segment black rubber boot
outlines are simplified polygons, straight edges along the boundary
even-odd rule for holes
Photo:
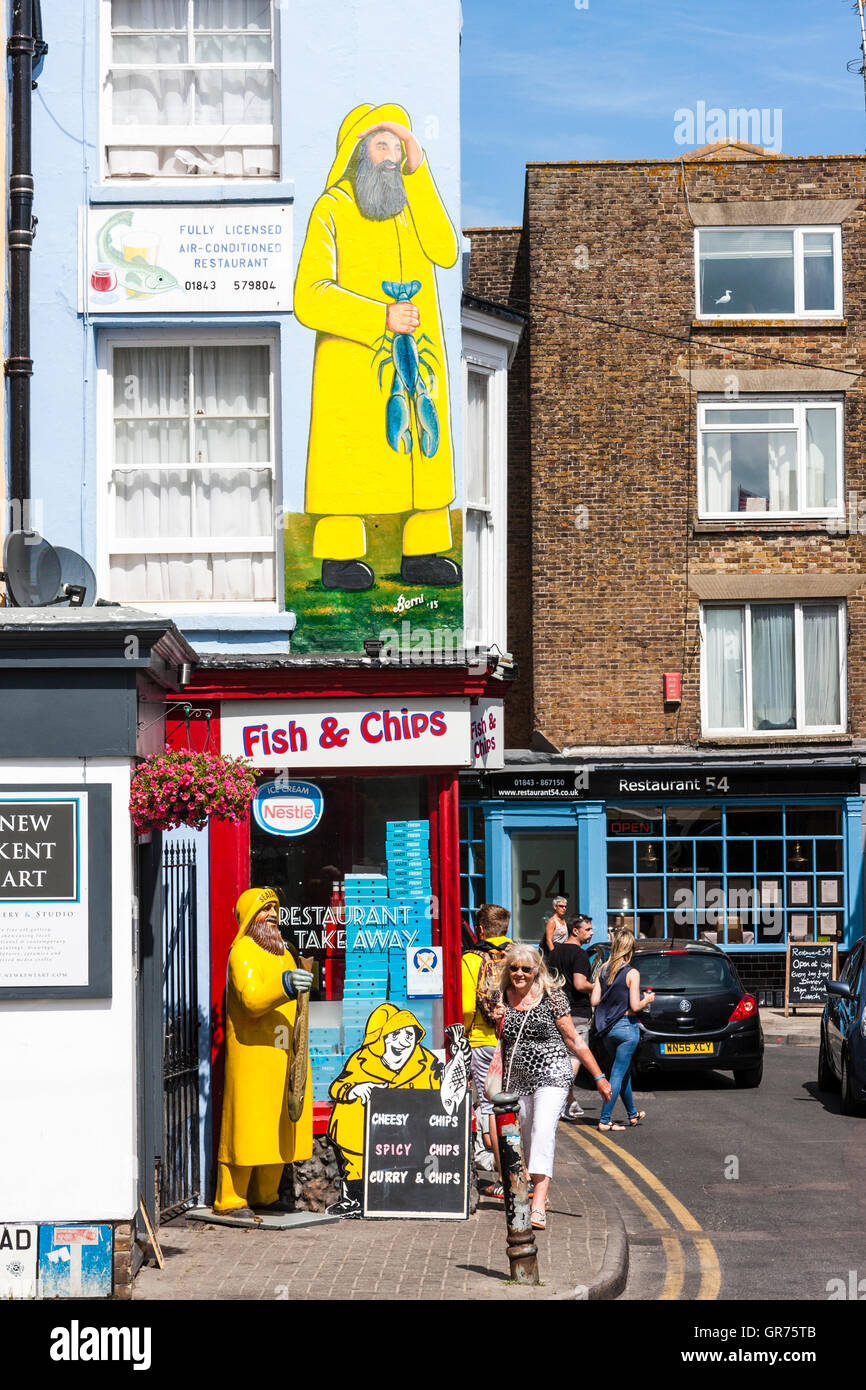
[[[359,592],[369,589],[374,583],[374,572],[369,566],[357,559],[342,561],[327,559],[322,561],[322,584],[325,589],[332,590],[355,591]]]
[[[448,558],[433,554],[421,555],[403,555],[401,567],[401,578],[403,582],[414,584],[427,584],[443,587],[457,585],[463,580],[461,566]]]

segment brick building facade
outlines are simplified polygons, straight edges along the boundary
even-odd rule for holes
[[[716,923],[714,939],[762,955],[764,984],[778,988],[787,939],[835,939],[842,948],[862,929],[860,756],[866,736],[866,603],[863,568],[866,484],[864,409],[866,218],[860,208],[866,162],[862,157],[787,158],[742,145],[700,149],[682,160],[527,165],[524,226],[471,230],[471,291],[528,312],[528,328],[511,374],[509,410],[509,639],[521,672],[507,715],[508,766],[501,779],[479,786],[494,882],[520,914],[520,891],[533,849],[514,840],[531,831],[507,819],[556,798],[558,813],[600,807],[608,817],[579,852],[574,893],[600,917],[615,920],[622,854],[611,852],[612,795],[621,788],[667,788],[664,770],[680,770],[684,796],[705,808],[705,832],[718,839],[722,858],[706,867],[729,887],[727,815],[760,793],[770,799],[750,871],[759,898],[763,872],[777,876],[779,920],[769,934],[747,918]],[[769,630],[791,637],[790,720],[767,712],[761,686]],[[629,910],[648,935],[674,934],[668,872]],[[836,707],[815,717],[816,653],[841,665]],[[844,469],[836,473],[817,433],[842,416]],[[666,803],[644,818],[671,868],[667,824],[675,814]],[[812,833],[810,883],[796,876],[803,849],[787,826]],[[762,309],[779,292],[783,264],[791,280],[791,304]],[[681,700],[664,701],[663,673],[681,676]],[[707,797],[727,769],[728,811]],[[840,871],[845,888],[817,881],[821,863]],[[822,837],[833,830],[845,847],[832,853]],[[799,428],[798,464],[784,459]],[[836,800],[794,803],[814,791]],[[699,914],[684,934],[707,929]],[[813,642],[823,624],[831,645]]]

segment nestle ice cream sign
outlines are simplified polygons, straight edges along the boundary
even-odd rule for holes
[[[318,824],[323,814],[324,801],[321,789],[309,782],[280,779],[263,784],[259,789],[253,804],[255,822],[263,829],[274,834],[295,836],[307,833]]]

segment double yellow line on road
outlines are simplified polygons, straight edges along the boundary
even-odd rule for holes
[[[658,1300],[676,1301],[682,1293],[685,1279],[685,1258],[681,1236],[690,1238],[697,1254],[701,1275],[701,1281],[696,1300],[712,1301],[718,1298],[721,1285],[721,1270],[714,1247],[695,1218],[655,1174],[631,1154],[601,1133],[587,1127],[567,1128],[568,1135],[622,1190],[639,1209],[659,1233],[666,1259],[666,1277]],[[637,1176],[660,1200],[674,1219],[665,1214],[628,1175],[622,1165],[632,1169]]]

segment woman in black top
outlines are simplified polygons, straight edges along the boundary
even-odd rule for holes
[[[595,1031],[614,1055],[610,1078],[613,1092],[603,1105],[598,1127],[600,1131],[623,1130],[627,1127],[611,1119],[617,1097],[621,1094],[626,1107],[630,1127],[638,1124],[647,1116],[644,1111],[637,1111],[632,1094],[630,1074],[631,1062],[640,1038],[640,1029],[635,1015],[650,1005],[654,997],[652,990],[641,996],[639,971],[631,965],[635,949],[635,940],[632,932],[621,930],[612,935],[610,957],[599,973],[592,990],[591,1002],[595,1009]]]

